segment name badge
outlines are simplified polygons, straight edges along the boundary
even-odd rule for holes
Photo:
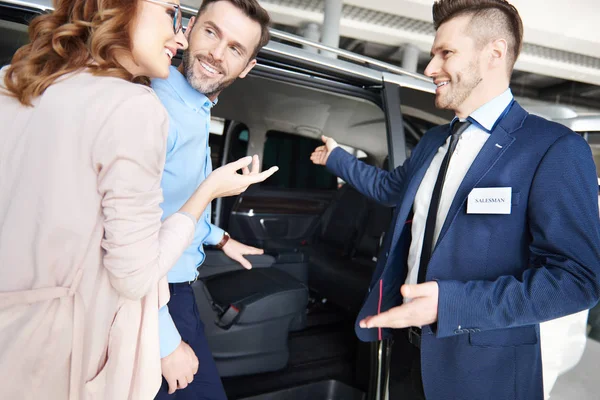
[[[467,214],[511,214],[512,187],[494,187],[492,188],[474,188],[468,196],[467,209]]]

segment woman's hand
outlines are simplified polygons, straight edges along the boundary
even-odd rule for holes
[[[225,165],[215,170],[205,179],[186,203],[182,207],[180,211],[188,213],[192,215],[198,220],[210,202],[215,198],[238,195],[246,190],[250,185],[264,181],[278,170],[278,167],[273,167],[266,171],[259,172],[259,159],[256,155],[253,157],[245,157],[239,160]],[[251,169],[247,168],[250,163],[252,163]],[[237,173],[241,170],[242,174]]]
[[[206,186],[206,189],[211,191],[213,198],[232,196],[237,195],[245,191],[250,185],[264,181],[278,170],[278,167],[271,167],[268,171],[259,172],[259,159],[256,154],[252,157],[245,157],[239,160],[225,165],[213,171],[197,190],[201,190],[202,186]],[[251,161],[251,169],[247,168]],[[237,173],[241,170],[242,174]]]

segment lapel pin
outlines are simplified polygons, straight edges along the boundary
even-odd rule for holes
[[[501,149],[503,147],[501,146],[500,145],[496,143],[495,146]]]

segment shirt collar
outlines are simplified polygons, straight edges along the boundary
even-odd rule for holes
[[[496,124],[503,115],[503,114],[513,100],[512,90],[508,89],[507,90],[482,106],[473,112],[468,118],[470,120],[488,133],[491,133]],[[452,126],[459,117],[455,117],[451,123]]]
[[[203,94],[199,92],[191,86],[183,74],[181,74],[177,68],[173,66],[170,66],[170,72],[168,77],[166,80],[173,88],[177,94],[187,106],[191,108],[195,111],[199,111],[199,109],[204,109],[208,110],[218,103],[216,98],[214,102],[212,102]]]

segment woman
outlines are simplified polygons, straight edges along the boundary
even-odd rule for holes
[[[275,171],[248,171],[249,157],[214,171],[179,212],[161,223],[161,174],[165,158],[168,117],[152,90],[140,83],[167,76],[173,55],[188,45],[181,31],[181,15],[178,4],[155,0],[56,0],[54,13],[36,18],[30,25],[30,44],[21,48],[0,75],[0,120],[4,122],[0,135],[0,370],[3,399],[152,399],[161,382],[157,321],[158,309],[168,301],[168,289],[163,277],[192,239],[196,221],[208,203],[215,197],[240,193],[250,184],[263,180]],[[247,176],[235,172],[242,168]]]

